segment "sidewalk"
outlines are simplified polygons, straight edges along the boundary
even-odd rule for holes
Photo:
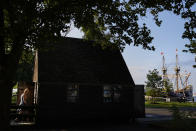
[[[150,124],[154,122],[163,121],[172,120],[172,114],[168,109],[164,108],[146,108],[146,117],[144,118],[137,118],[136,121],[137,122],[145,124]]]
[[[146,108],[146,117],[144,118],[137,118],[135,122],[136,123],[124,124],[105,124],[103,125],[98,123],[94,125],[88,124],[89,123],[84,123],[83,125],[72,127],[66,128],[65,126],[65,129],[39,129],[33,128],[35,129],[30,128],[22,130],[20,129],[16,129],[13,131],[157,131],[158,129],[151,126],[150,125],[154,123],[154,122],[171,120],[172,119],[172,115],[170,111],[168,109],[160,108]]]

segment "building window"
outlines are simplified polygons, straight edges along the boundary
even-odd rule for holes
[[[112,94],[112,88],[109,86],[104,86],[103,91],[104,103],[111,103],[112,101],[112,96],[113,92]]]
[[[113,94],[114,92],[113,99],[115,103],[119,103],[120,101],[121,92],[120,94],[121,90],[121,86],[114,86],[113,89],[114,90]]]
[[[103,98],[105,104],[106,103],[119,103],[120,101],[120,97],[121,93],[120,95],[121,87],[122,86],[104,86],[103,89],[103,94],[104,100]]]
[[[67,102],[70,103],[76,103],[78,99],[79,95],[79,86],[75,84],[70,86],[67,88]]]

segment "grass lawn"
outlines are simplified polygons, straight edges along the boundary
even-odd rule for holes
[[[12,97],[11,104],[16,104],[17,99],[17,95],[13,95]]]
[[[160,131],[196,131],[196,121],[195,117],[190,118],[186,117],[186,118],[181,116],[187,115],[190,115],[186,113],[188,112],[182,111],[177,112],[177,110],[173,110],[173,113],[176,113],[172,115],[175,119],[166,121],[157,121],[150,124],[149,126],[151,126],[156,129]],[[145,104],[146,107],[155,108],[171,108],[173,106],[180,108],[183,107],[192,107],[196,108],[196,103],[187,102],[183,103],[175,102],[157,102],[156,104],[152,104],[149,101],[145,102]],[[181,117],[182,118],[175,117],[176,115]],[[194,117],[194,114],[193,115]]]
[[[153,104],[147,101],[146,103],[145,101],[145,107],[156,108],[169,108],[173,106],[173,105],[177,107],[196,107],[196,103],[188,102],[183,103],[175,102],[158,102],[155,104]]]

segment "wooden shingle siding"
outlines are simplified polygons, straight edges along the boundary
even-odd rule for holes
[[[99,47],[94,47],[92,42],[87,42],[80,39],[71,38],[67,38],[62,40],[57,44],[50,50],[46,51],[39,51],[39,81],[47,81],[62,82],[92,83],[101,84],[99,83],[105,84],[103,83],[112,84],[134,84],[131,76],[121,55],[120,51],[116,50],[108,50],[110,49],[103,50]]]
[[[50,48],[46,47],[45,49],[39,50],[38,56],[39,63],[38,67],[39,94],[38,103],[37,122],[42,124],[48,122],[72,122],[87,120],[101,120],[99,121],[108,120],[117,120],[122,121],[122,119],[129,119],[133,114],[134,99],[133,90],[135,85],[122,56],[119,50],[111,50],[109,49],[103,50],[98,46],[93,46],[93,41],[87,41],[80,39],[70,38],[66,38],[61,40]],[[111,86],[117,86],[121,87],[120,92],[119,102],[115,102],[113,101],[109,103],[104,102],[104,85]],[[74,102],[68,102],[68,93],[67,92],[69,87],[74,84],[78,85],[78,99]]]

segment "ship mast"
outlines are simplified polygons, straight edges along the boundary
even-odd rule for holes
[[[167,69],[165,61],[165,57],[163,53],[164,52],[161,52],[162,58],[162,75],[163,83],[163,87],[165,90],[167,85],[166,84],[167,80],[169,80],[169,77],[175,78],[175,92],[178,96],[179,95],[183,94],[185,97],[185,90],[186,92],[189,88],[188,84],[188,80],[191,74],[191,73],[180,74],[181,68],[180,70],[179,62],[178,53],[178,49],[176,49],[176,61],[174,69],[175,73],[176,74],[167,74],[168,69]],[[185,76],[185,78],[184,79],[181,77]]]
[[[162,63],[163,61],[162,66],[162,73],[163,75],[162,74],[163,79],[166,79],[167,77],[167,69],[165,63],[165,58],[163,52],[161,52],[162,58]]]
[[[175,78],[176,86],[176,90],[177,88],[176,92],[179,92],[179,79],[180,71],[180,67],[178,65],[178,51],[176,48],[176,65],[174,69],[175,73],[176,78],[175,76],[176,80]]]
[[[163,88],[166,89],[166,82],[168,79],[167,72],[167,68],[166,67],[164,54],[165,53],[161,52],[162,58],[162,74],[163,84]]]

